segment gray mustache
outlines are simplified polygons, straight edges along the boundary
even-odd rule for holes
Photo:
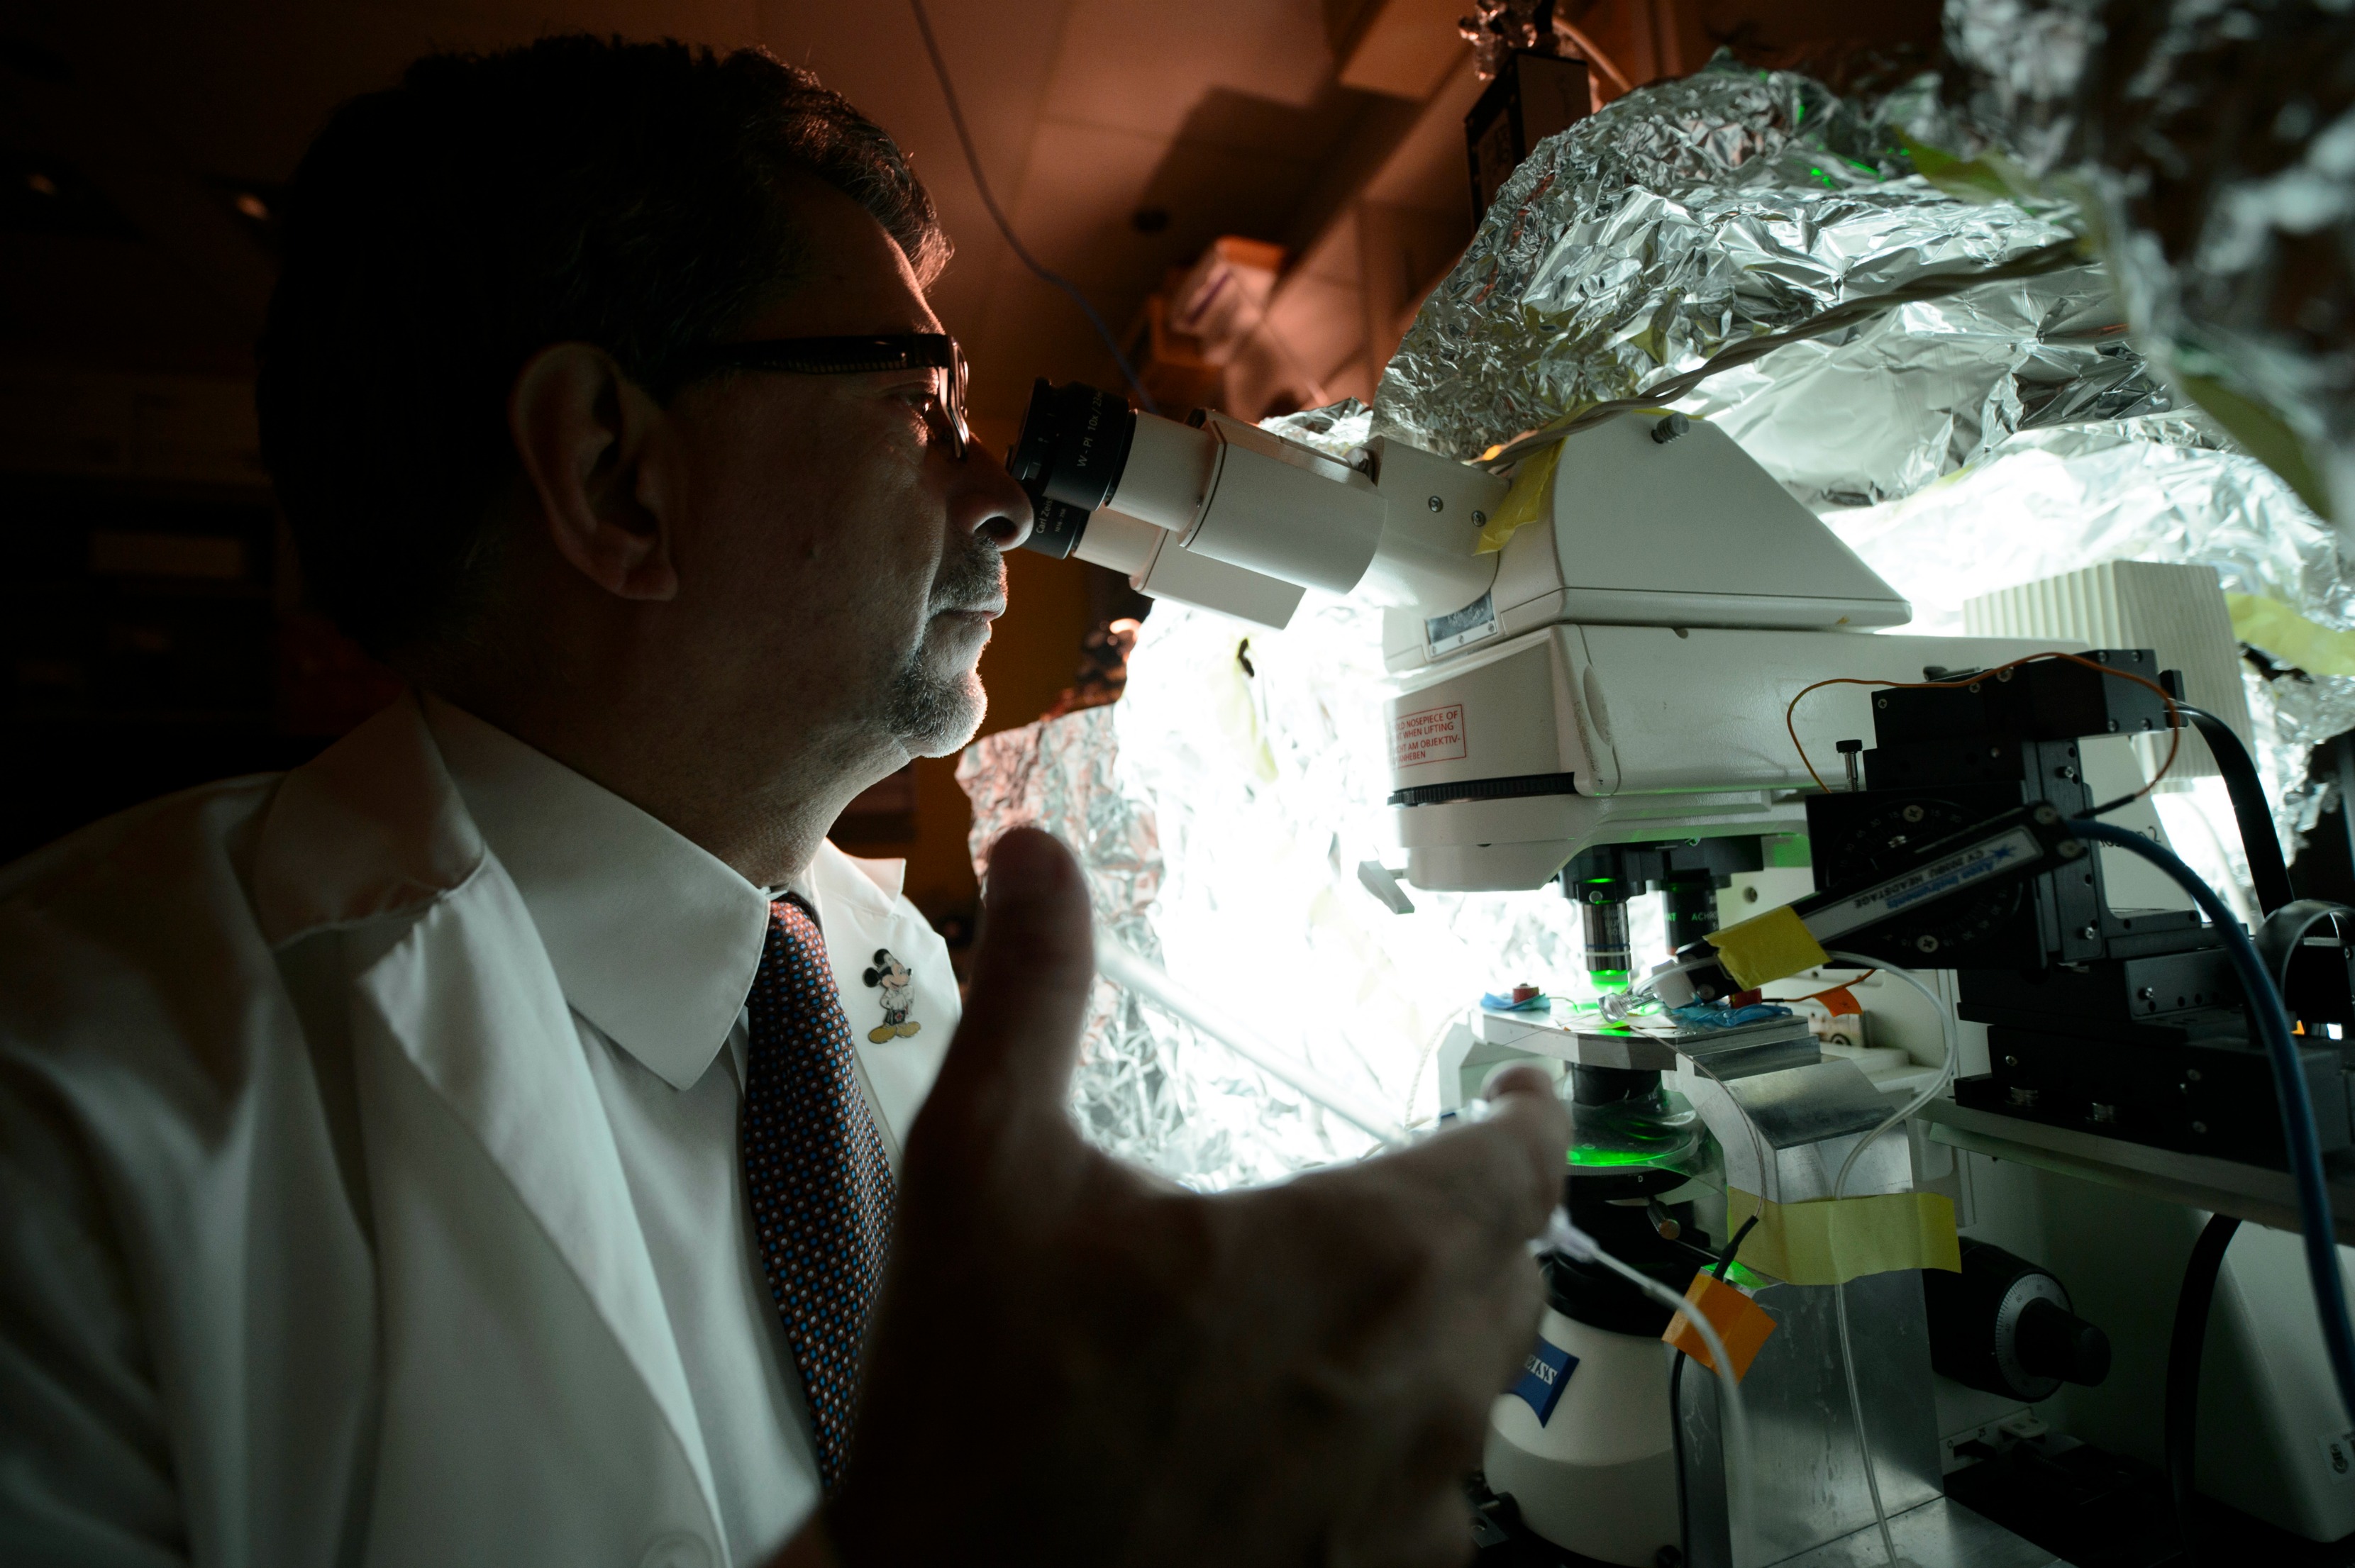
[[[1006,577],[1002,552],[986,539],[975,538],[972,551],[943,560],[931,594],[931,607],[934,613],[969,609],[980,604],[998,601],[1004,598]]]

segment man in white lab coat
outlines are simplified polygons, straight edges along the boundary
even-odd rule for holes
[[[942,943],[899,892],[897,865],[852,860],[822,838],[848,799],[908,759],[960,747],[982,716],[976,668],[1028,503],[964,425],[962,362],[924,299],[947,250],[922,190],[883,134],[808,78],[768,59],[567,38],[487,58],[436,58],[338,113],[297,173],[262,362],[264,443],[313,594],[414,689],[302,769],[204,788],[112,818],[0,873],[0,1558],[13,1563],[744,1563],[959,1560],[1424,1561],[1462,1554],[1448,1493],[1535,1310],[1523,1252],[1560,1172],[1560,1110],[1523,1085],[1490,1123],[1350,1171],[1214,1201],[1170,1192],[1084,1149],[1060,1107],[1089,979],[1086,907],[1069,859],[1035,833],[1001,846],[965,1027]]]

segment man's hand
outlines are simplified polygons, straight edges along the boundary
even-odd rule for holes
[[[1538,1313],[1540,1283],[1525,1247],[1558,1198],[1568,1126],[1561,1108],[1534,1072],[1501,1085],[1496,1117],[1397,1153],[1259,1191],[1195,1195],[1134,1171],[1082,1142],[1064,1106],[1093,969],[1088,903],[1077,866],[1048,834],[1010,832],[994,851],[971,999],[942,1074],[907,1146],[894,1258],[878,1314],[852,1466],[825,1522],[847,1568],[902,1563],[1446,1563],[1465,1558],[1470,1544],[1459,1478],[1476,1464],[1487,1408],[1526,1353]]]

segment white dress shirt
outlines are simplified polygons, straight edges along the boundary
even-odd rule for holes
[[[676,1338],[710,1467],[723,1528],[736,1563],[756,1563],[773,1553],[819,1500],[818,1475],[802,1389],[751,1233],[738,1132],[749,1027],[744,1006],[766,938],[770,895],[646,812],[492,726],[428,696],[426,719],[468,811],[514,881],[543,940],[574,1020],[612,1129]],[[868,1091],[887,1148],[893,1142]]]

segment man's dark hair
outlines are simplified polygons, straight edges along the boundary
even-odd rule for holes
[[[735,329],[791,280],[801,256],[786,184],[796,171],[843,190],[876,217],[928,284],[950,254],[930,198],[889,136],[812,76],[764,55],[567,36],[487,56],[432,55],[413,64],[400,85],[340,107],[302,160],[283,204],[283,262],[261,347],[257,399],[261,442],[314,601],[378,655],[450,633],[467,620],[485,563],[496,557],[488,503],[517,467],[505,408],[516,374],[538,348],[565,340],[600,344],[656,397],[667,397],[681,357]]]

